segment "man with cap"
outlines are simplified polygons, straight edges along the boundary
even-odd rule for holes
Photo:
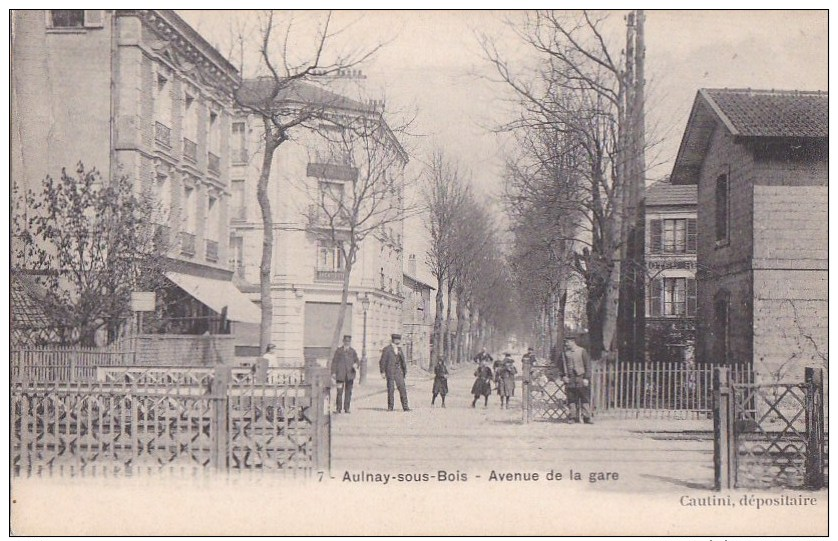
[[[395,388],[398,388],[401,404],[404,411],[410,411],[408,404],[407,394],[405,386],[406,364],[404,355],[400,347],[401,334],[391,334],[392,343],[383,349],[379,364],[380,371],[382,378],[386,378],[387,386],[387,391],[388,411],[393,411],[394,407],[394,394]]]
[[[559,366],[559,370],[566,387],[567,400],[571,406],[571,419],[576,422],[580,422],[580,418],[587,424],[593,424],[590,408],[591,386],[590,388],[591,362],[588,353],[582,346],[582,337],[569,333],[565,336],[564,349]]]
[[[357,371],[357,367],[360,366],[359,358],[356,351],[351,346],[351,336],[346,334],[343,338],[343,345],[336,350],[333,357],[331,367],[332,378],[336,386],[336,412],[340,414],[342,410],[349,414],[354,380]]]
[[[522,367],[526,360],[527,361],[532,365],[536,363],[536,358],[534,354],[534,348],[532,347],[528,347],[527,352],[522,358],[521,363],[522,361]]]

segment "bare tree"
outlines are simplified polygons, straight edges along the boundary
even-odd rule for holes
[[[643,152],[644,139],[632,137],[637,94],[628,92],[635,84],[634,74],[622,56],[614,54],[603,29],[605,18],[586,11],[576,14],[541,11],[526,17],[523,25],[516,31],[524,44],[534,52],[538,65],[527,75],[518,74],[497,49],[491,39],[484,37],[481,42],[485,55],[505,86],[512,90],[521,112],[518,119],[500,128],[509,131],[525,131],[552,130],[567,141],[559,148],[564,152],[573,152],[574,159],[570,161],[584,180],[584,191],[577,199],[558,203],[556,212],[583,207],[585,216],[575,241],[584,247],[576,257],[575,266],[584,279],[587,289],[587,313],[592,353],[595,357],[614,348],[623,250],[628,231],[623,222],[627,207],[624,194],[628,185],[642,180],[643,164],[634,154]],[[628,43],[634,43],[633,29],[628,36]]]
[[[467,178],[455,161],[448,159],[442,151],[436,151],[432,157],[430,165],[425,172],[422,188],[422,196],[427,215],[426,228],[429,238],[429,247],[426,253],[426,261],[431,272],[437,283],[435,302],[436,306],[433,329],[432,348],[433,352],[429,361],[429,370],[433,368],[436,358],[444,353],[442,341],[443,323],[443,313],[445,309],[445,286],[449,283],[454,255],[454,246],[453,237],[455,224],[462,216],[464,202],[469,195],[470,190]]]
[[[292,41],[299,45],[294,34],[294,14],[284,13],[281,21],[271,9],[260,22],[258,48],[261,68],[269,74],[256,80],[245,80],[236,93],[236,104],[244,111],[257,117],[262,126],[262,159],[257,186],[257,198],[261,212],[263,236],[260,269],[260,291],[261,309],[260,346],[263,350],[269,342],[272,322],[271,275],[274,238],[273,232],[274,220],[267,186],[272,173],[275,152],[281,145],[291,139],[298,129],[315,129],[318,123],[333,118],[336,105],[328,100],[310,100],[301,95],[299,90],[302,83],[326,77],[359,65],[373,56],[384,44],[379,44],[366,49],[355,50],[345,53],[335,50],[335,39],[344,29],[333,29],[331,12],[327,13],[312,37],[308,57],[300,59],[292,50]],[[243,49],[245,38],[240,26],[237,39]]]
[[[335,129],[328,131],[329,161],[344,164],[349,174],[339,182],[320,177],[317,186],[309,186],[309,200],[312,202],[307,229],[327,242],[339,254],[343,271],[340,308],[330,347],[333,352],[338,347],[345,318],[352,271],[363,242],[370,236],[377,236],[381,242],[391,242],[398,245],[395,235],[400,235],[400,225],[409,209],[404,208],[404,170],[408,157],[396,136],[384,120],[382,113],[375,109],[358,113],[353,117],[345,117]],[[392,225],[399,225],[399,234],[392,231]]]

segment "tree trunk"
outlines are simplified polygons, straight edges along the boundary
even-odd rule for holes
[[[271,277],[273,248],[273,220],[270,200],[268,194],[268,185],[271,173],[274,152],[279,145],[274,138],[270,118],[263,118],[265,143],[261,170],[257,185],[257,198],[260,208],[262,221],[263,237],[260,270],[260,301],[261,311],[260,334],[260,352],[265,352],[267,347],[271,342],[272,318]]]
[[[341,301],[339,309],[337,322],[333,334],[330,346],[330,360],[341,343],[341,337],[345,319],[350,282],[353,265],[352,260],[353,262],[357,248],[350,248],[350,253],[346,257],[346,261],[343,279],[341,297]]]
[[[456,355],[457,363],[462,362],[463,356],[464,341],[466,333],[465,302],[461,302],[461,293],[458,292],[457,296],[458,300],[456,308],[457,330],[457,335],[455,343]]]
[[[452,294],[454,285],[452,280],[449,279],[447,286],[447,295],[448,303],[446,309],[446,320],[444,346],[444,354],[451,362],[456,361],[451,354],[451,333],[452,321],[451,314],[452,310],[451,306],[452,302]]]
[[[444,353],[442,349],[442,330],[444,303],[444,293],[443,289],[444,283],[444,277],[441,273],[437,278],[436,306],[433,330],[432,351],[429,361],[428,369],[432,371],[437,358],[442,357]]]

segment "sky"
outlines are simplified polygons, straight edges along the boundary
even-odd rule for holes
[[[385,44],[363,67],[368,91],[387,100],[388,108],[401,117],[414,117],[406,145],[411,154],[412,174],[418,174],[431,152],[438,147],[470,171],[477,188],[498,204],[501,195],[504,158],[509,149],[507,139],[492,132],[511,113],[508,90],[491,79],[492,73],[479,44],[479,36],[489,37],[514,66],[524,70],[532,58],[513,31],[523,12],[479,11],[447,11],[373,12],[345,11],[332,14],[332,28],[343,29],[335,41],[335,49],[345,51],[362,50]],[[828,90],[828,23],[826,11],[647,11],[646,20],[647,139],[658,142],[647,155],[649,181],[659,179],[670,172],[696,91],[704,87]],[[258,36],[255,12],[222,13],[188,11],[179,13],[219,49],[230,55],[234,28],[245,28],[245,35]],[[322,12],[295,13],[289,45],[305,55],[311,42],[311,30],[326,17]],[[421,219],[412,219],[406,225],[406,253],[415,253],[422,262],[425,243]],[[611,11],[605,28],[613,50],[620,52],[625,39],[624,12]],[[244,46],[245,69],[255,65],[252,43]],[[430,278],[426,272],[420,270],[421,277]],[[286,12],[278,16],[287,21]]]

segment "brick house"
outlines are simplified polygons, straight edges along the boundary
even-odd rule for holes
[[[645,337],[646,359],[653,361],[681,362],[693,357],[695,344],[695,321],[697,308],[696,285],[697,219],[696,210],[697,187],[693,185],[673,185],[668,179],[656,183],[647,188],[645,200],[645,263],[646,281]]]
[[[12,104],[11,163],[12,177],[22,193],[29,189],[37,190],[46,174],[57,177],[63,166],[72,171],[78,161],[99,170],[105,180],[126,175],[139,192],[153,195],[157,204],[152,220],[167,245],[169,287],[157,293],[158,317],[145,317],[148,346],[158,352],[161,340],[179,352],[170,361],[179,362],[206,349],[206,334],[229,334],[238,322],[258,321],[259,309],[232,285],[228,257],[229,145],[234,90],[240,81],[236,68],[172,10],[15,10],[12,15]],[[232,342],[220,339],[224,357],[232,356]],[[174,336],[181,336],[178,347],[171,342]]]
[[[827,92],[703,89],[697,93],[672,173],[673,185],[698,185],[698,300],[697,361],[722,364],[751,363],[760,380],[802,377],[802,365],[827,365],[828,253],[827,230],[828,152],[828,96]]]

